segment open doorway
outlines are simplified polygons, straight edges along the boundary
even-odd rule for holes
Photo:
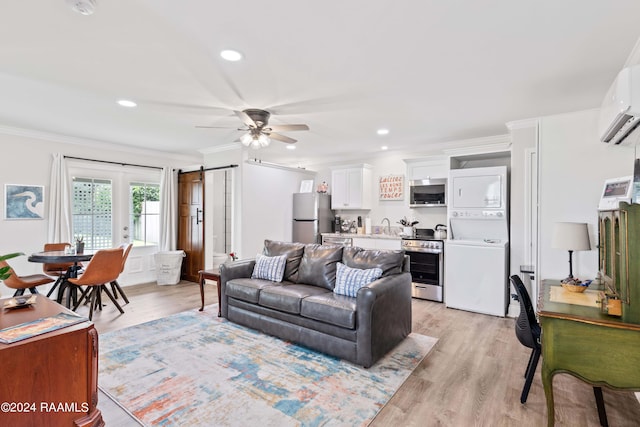
[[[205,177],[205,250],[204,265],[205,269],[215,268],[220,263],[224,261],[232,251],[232,235],[233,225],[232,216],[234,167],[207,171]]]

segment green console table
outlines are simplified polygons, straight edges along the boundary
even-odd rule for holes
[[[547,406],[549,427],[554,426],[553,376],[557,373],[568,373],[596,387],[602,386],[617,389],[640,391],[640,324],[623,322],[620,318],[603,314],[598,307],[558,301],[560,281],[543,280],[539,296],[538,314],[542,330],[542,364],[541,373]],[[555,297],[550,296],[553,290]]]

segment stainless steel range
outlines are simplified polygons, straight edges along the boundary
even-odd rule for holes
[[[416,229],[416,236],[412,238],[404,238],[402,241],[402,247],[410,259],[410,268],[412,279],[412,296],[421,299],[425,299],[442,302],[443,300],[444,250],[444,242],[433,238],[434,233],[434,229]]]

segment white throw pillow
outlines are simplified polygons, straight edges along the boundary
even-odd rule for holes
[[[336,294],[355,297],[360,288],[380,278],[382,274],[382,269],[378,268],[364,269],[351,268],[339,262],[337,263],[336,282],[334,292]]]
[[[281,282],[283,278],[287,259],[286,255],[270,257],[258,254],[256,258],[256,262],[252,274],[252,278],[263,279],[277,282]]]

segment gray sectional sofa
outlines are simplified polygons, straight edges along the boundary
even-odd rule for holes
[[[411,278],[406,257],[402,251],[365,250],[361,248],[282,242],[266,240],[261,259],[230,262],[220,266],[221,314],[226,319],[368,368],[411,333]],[[382,276],[359,288],[361,278]],[[260,278],[265,274],[272,280]],[[277,277],[270,277],[273,272]]]

